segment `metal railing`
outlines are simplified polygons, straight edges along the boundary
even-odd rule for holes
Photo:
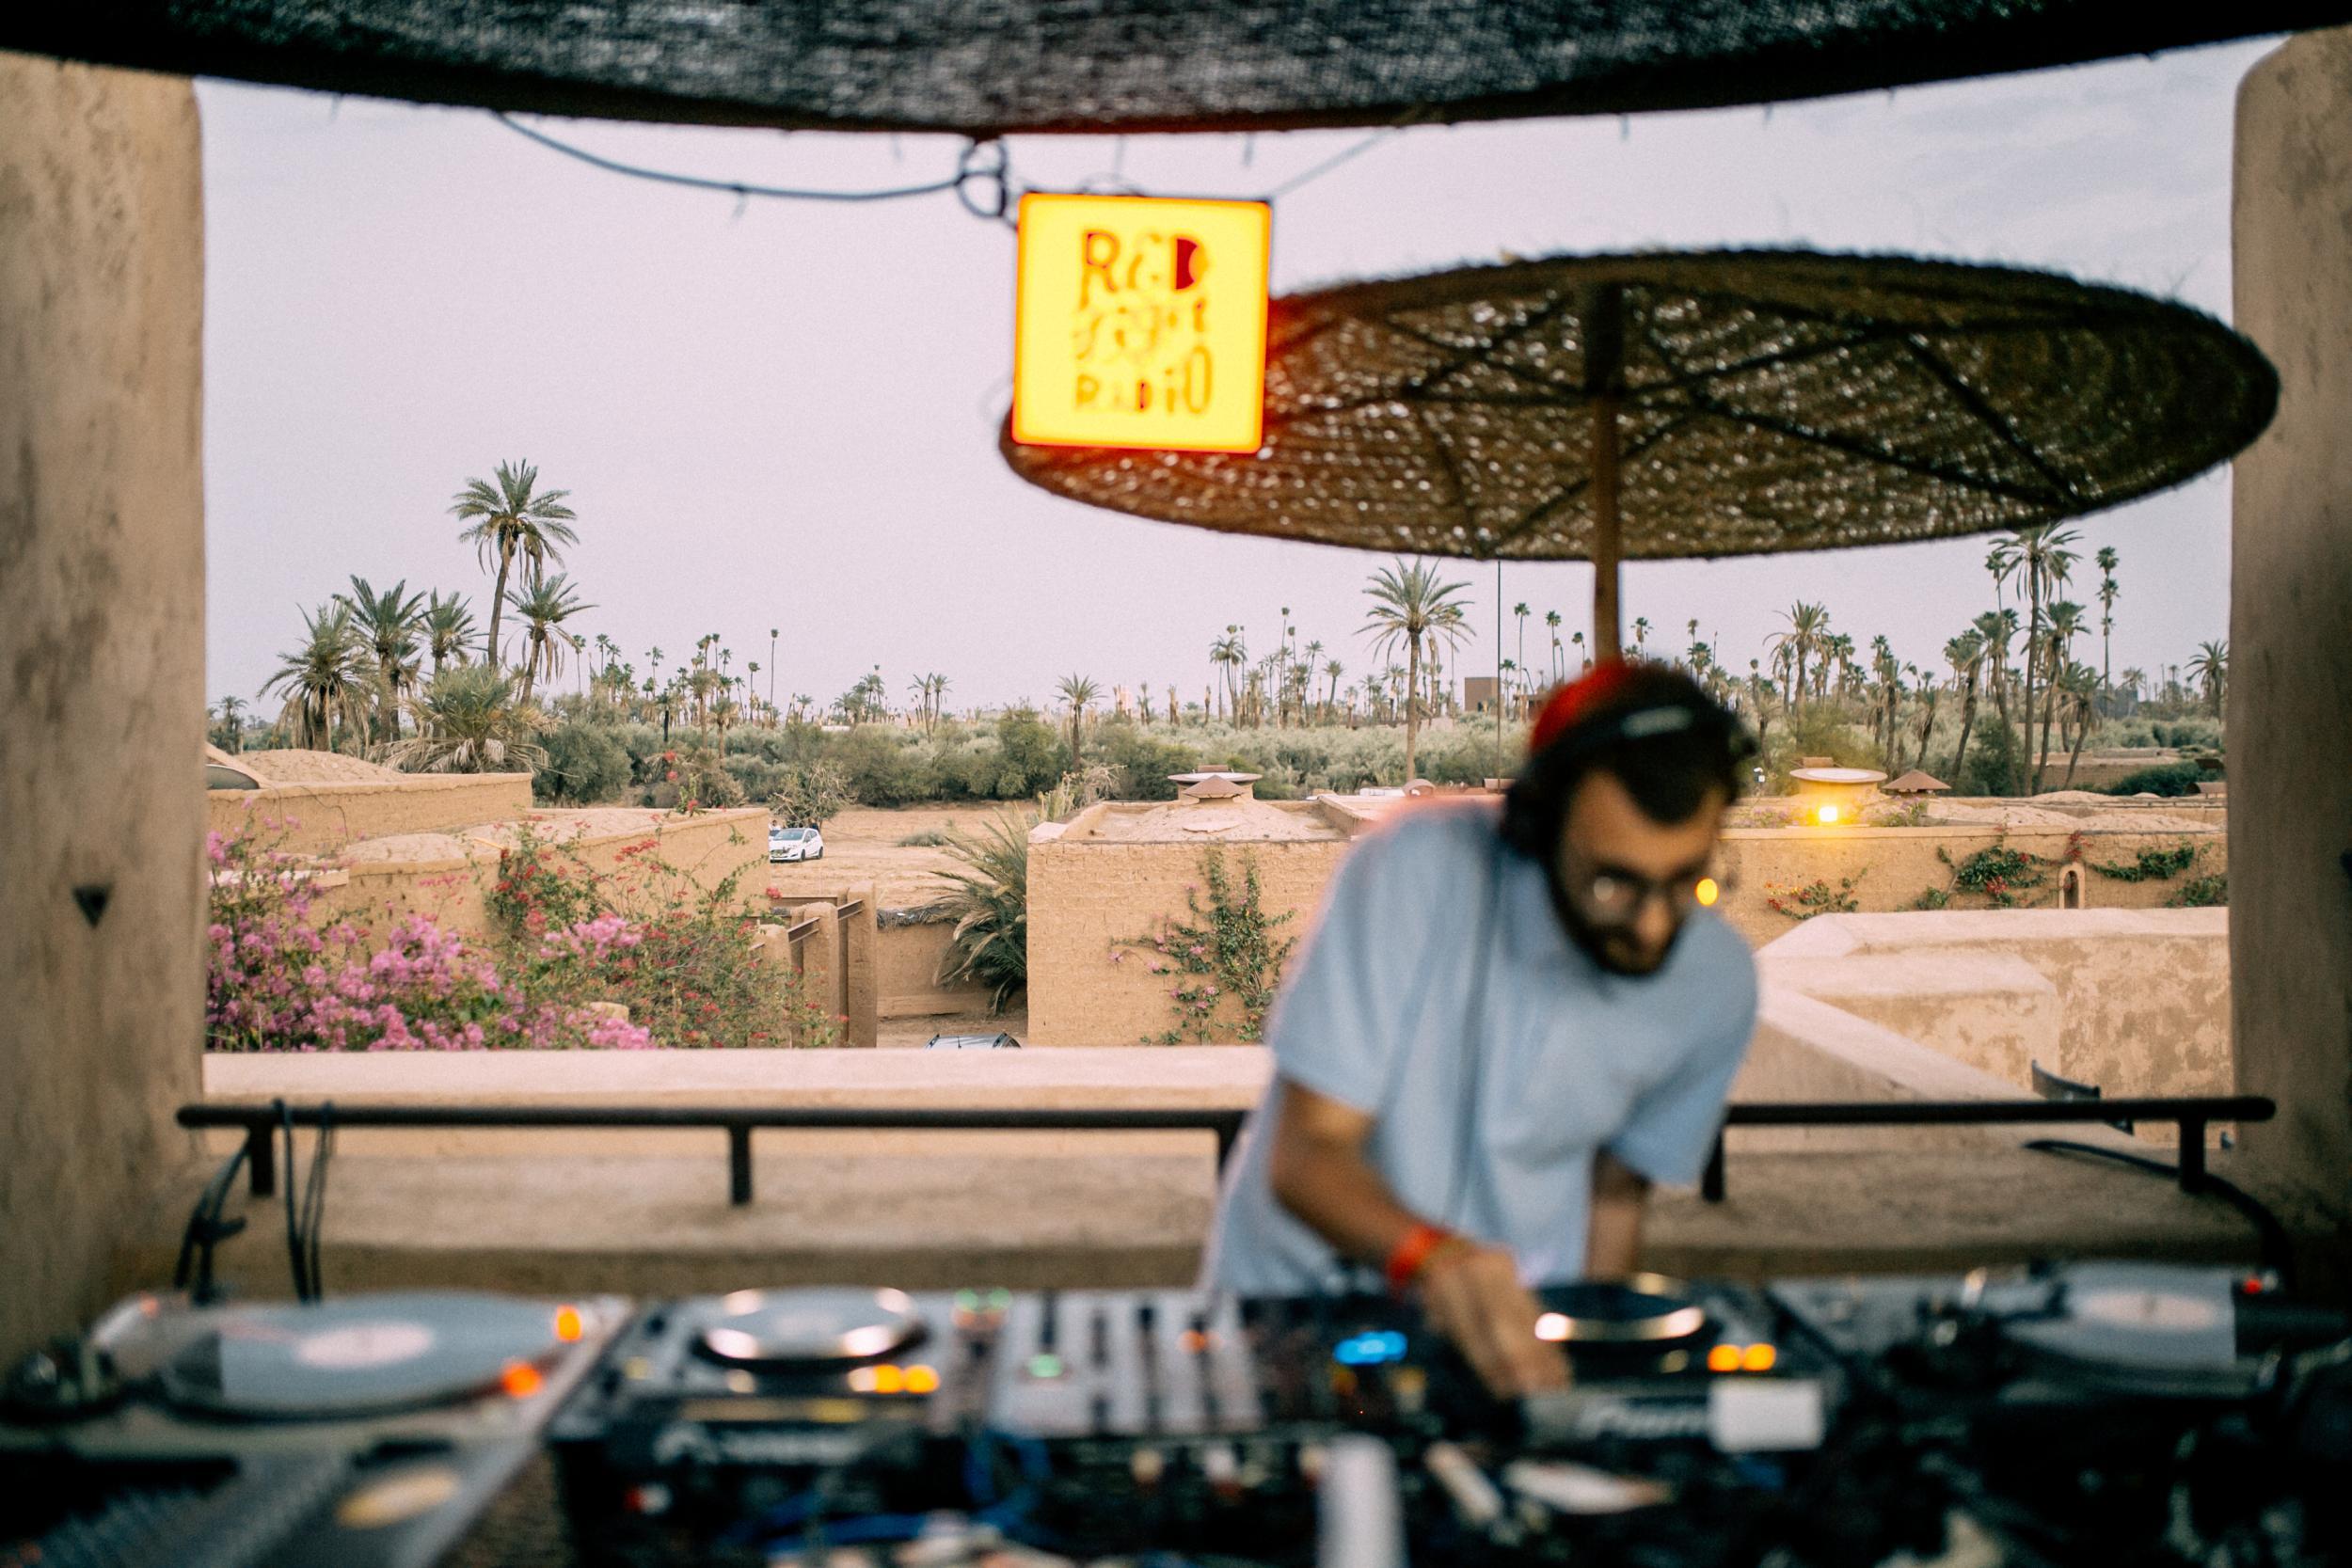
[[[328,1119],[336,1129],[374,1128],[443,1129],[712,1129],[727,1136],[730,1203],[741,1207],[754,1201],[752,1134],[757,1129],[801,1130],[1056,1132],[1204,1131],[1215,1134],[1220,1172],[1239,1135],[1247,1111],[1215,1109],[1103,1108],[1099,1109],[815,1107],[772,1109],[705,1106],[476,1106],[375,1104],[361,1105],[216,1101],[185,1105],[177,1113],[180,1125],[192,1129],[237,1128],[245,1131],[251,1195],[263,1197],[276,1193],[275,1132],[286,1124],[313,1129]]]
[[[798,1130],[1053,1132],[1203,1131],[1215,1134],[1219,1173],[1230,1158],[1248,1113],[1243,1110],[1130,1108],[1076,1109],[819,1107],[768,1109],[725,1106],[295,1104],[275,1101],[205,1101],[181,1107],[177,1121],[185,1128],[243,1130],[253,1196],[276,1193],[275,1133],[286,1124],[301,1127],[446,1129],[713,1129],[727,1134],[730,1203],[743,1207],[754,1200],[752,1133],[758,1129]],[[1724,1127],[2064,1126],[2119,1121],[2174,1123],[2179,1131],[2177,1176],[2182,1191],[2196,1193],[2206,1185],[2205,1132],[2212,1122],[2263,1122],[2276,1116],[2275,1101],[2256,1096],[2119,1098],[2095,1101],[2010,1101],[1777,1102],[1735,1103],[1726,1108]],[[1722,1202],[1726,1192],[1723,1131],[1719,1130],[1702,1181],[1703,1198]]]
[[[2259,1096],[2122,1098],[2097,1101],[1994,1101],[1827,1102],[1760,1102],[1728,1105],[1724,1127],[1841,1127],[2054,1125],[2094,1125],[2123,1121],[2176,1124],[2179,1132],[2177,1178],[2183,1192],[2197,1193],[2206,1185],[2205,1132],[2212,1122],[2264,1122],[2276,1116],[2275,1101]],[[1722,1202],[1725,1194],[1724,1131],[1719,1130],[1700,1187],[1706,1202]]]

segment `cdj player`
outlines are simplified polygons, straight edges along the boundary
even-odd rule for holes
[[[2352,1320],[2280,1298],[2266,1276],[2217,1269],[2089,1263],[2005,1275],[1688,1285],[1648,1275],[1546,1292],[1539,1333],[1564,1346],[1575,1374],[1566,1393],[1498,1405],[1407,1307],[1380,1297],[1243,1301],[1195,1292],[760,1290],[640,1307],[417,1291],[301,1307],[192,1307],[143,1297],[18,1371],[0,1434],[0,1563],[385,1564],[481,1568],[705,1564],[794,1568],[1309,1568],[1467,1564],[1907,1568],[2083,1563],[2148,1568],[2310,1568],[2352,1560]]]

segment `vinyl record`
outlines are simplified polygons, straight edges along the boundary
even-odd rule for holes
[[[2128,1262],[2078,1264],[2061,1271],[2057,1312],[2003,1323],[2003,1332],[2052,1371],[2113,1391],[2175,1397],[2234,1397],[2252,1391],[2259,1366],[2237,1353],[2237,1307],[2230,1273],[2211,1268]]]
[[[1635,1274],[1619,1280],[1589,1280],[1544,1290],[1540,1296],[1546,1311],[1538,1321],[1538,1337],[1573,1345],[1660,1345],[1694,1338],[1707,1326],[1708,1317],[1683,1282],[1654,1274]]]
[[[697,1333],[697,1347],[707,1356],[731,1366],[802,1367],[850,1363],[888,1356],[917,1342],[926,1333],[923,1319],[910,1298],[896,1290],[793,1289],[737,1291],[720,1299],[716,1313]]]
[[[442,1404],[496,1390],[516,1364],[543,1361],[564,1342],[558,1324],[569,1307],[478,1292],[418,1291],[354,1296],[322,1304],[253,1306],[220,1309],[207,1328],[164,1364],[159,1375],[167,1400],[191,1412],[231,1418],[311,1419],[359,1417]]]

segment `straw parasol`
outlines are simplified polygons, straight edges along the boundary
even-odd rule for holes
[[[153,70],[508,110],[713,123],[952,132],[981,137],[1028,131],[1249,130],[1656,110],[1788,100],[2090,60],[2352,20],[2344,0],[2241,0],[2231,6],[2151,5],[2136,0],[1596,0],[1549,7],[1502,0],[74,0],[0,11],[0,47]]]
[[[2097,511],[2181,483],[2246,447],[2274,413],[2278,378],[2258,349],[2218,322],[2182,305],[2047,273],[1892,256],[1729,251],[1567,257],[1343,286],[1276,301],[1269,331],[1264,444],[1249,454],[1029,447],[1000,441],[1017,474],[1057,494],[1118,511],[1230,532],[1485,561],[1580,559],[1594,562],[1597,653],[1617,654],[1619,562],[1825,549],[2009,530]]]

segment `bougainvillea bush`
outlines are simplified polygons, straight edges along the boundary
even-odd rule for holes
[[[502,853],[486,899],[494,930],[486,940],[467,937],[421,913],[389,915],[381,930],[357,919],[314,920],[316,862],[282,850],[283,832],[260,821],[230,834],[210,834],[211,917],[208,928],[207,1049],[221,1051],[581,1049],[787,1045],[797,1022],[803,1044],[831,1043],[826,1018],[807,1018],[789,978],[762,964],[751,947],[752,916],[733,911],[733,881],[707,893],[658,859],[652,839],[627,851],[639,874],[625,879],[597,871],[526,830],[516,847]]]

